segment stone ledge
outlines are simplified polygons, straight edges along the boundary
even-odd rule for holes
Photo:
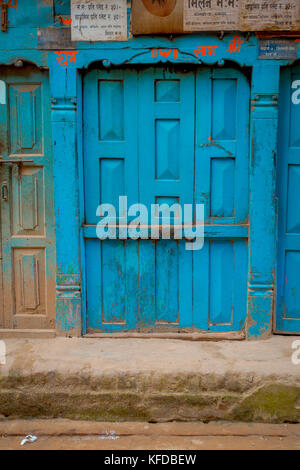
[[[64,384],[62,380],[54,388],[47,382],[38,384],[34,377],[32,383],[37,383],[31,387],[19,377],[18,384],[11,388],[12,383],[8,380],[0,380],[0,414],[5,418],[55,418],[86,419],[102,421],[128,421],[133,420],[156,422],[179,421],[211,421],[222,420],[252,422],[279,423],[300,423],[300,387],[278,383],[266,383],[245,392],[219,391],[203,391],[200,386],[198,391],[191,391],[186,388],[184,392],[162,392],[152,386],[145,390],[135,390],[133,386],[130,390],[103,390],[100,384],[96,387],[89,388],[87,383],[85,388],[74,386],[74,382],[70,378]]]
[[[199,420],[207,422],[218,420],[277,423],[300,423],[300,365],[294,365],[291,360],[293,337],[274,337],[269,340],[255,343],[251,342],[222,341],[218,343],[151,339],[74,339],[58,338],[46,340],[33,339],[5,340],[7,353],[5,365],[0,366],[0,415],[6,418],[71,418],[104,421],[195,421]]]

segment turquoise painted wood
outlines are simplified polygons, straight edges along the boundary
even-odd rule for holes
[[[203,250],[194,252],[193,271],[193,298],[194,324],[196,328],[215,331],[237,331],[243,328],[246,317],[247,292],[248,248],[247,239],[235,236],[235,230],[248,224],[249,134],[249,107],[250,93],[247,81],[241,72],[231,69],[219,69],[205,68],[198,71],[196,78],[196,116],[195,173],[195,202],[205,204],[205,221],[208,229],[214,226],[227,227],[226,238],[221,234],[211,239],[208,232]]]
[[[128,330],[149,331],[184,331],[188,330],[239,331],[244,327],[247,310],[248,231],[249,105],[249,86],[244,76],[234,69],[215,70],[211,68],[203,68],[196,72],[156,67],[142,70],[91,70],[84,77],[83,116],[85,220],[82,229],[85,240],[87,331],[115,332]],[[206,238],[203,250],[193,252],[185,250],[185,240],[116,239],[99,241],[96,235],[96,224],[100,221],[95,212],[99,204],[110,203],[118,206],[118,198],[123,195],[128,196],[128,205],[142,203],[150,210],[151,204],[190,204],[201,203],[205,204]]]
[[[290,292],[297,284],[297,250],[295,246],[288,251],[279,235],[278,268],[276,272],[276,206],[275,193],[279,80],[280,67],[290,66],[291,60],[259,60],[259,41],[255,34],[239,34],[243,42],[240,53],[230,54],[227,46],[237,33],[227,33],[221,38],[214,34],[191,34],[172,37],[162,35],[133,37],[126,42],[76,42],[73,49],[78,50],[76,63],[71,63],[65,68],[58,64],[54,52],[58,48],[46,41],[40,45],[41,28],[51,27],[52,33],[63,33],[58,15],[69,15],[69,0],[42,1],[24,0],[17,7],[8,9],[8,31],[0,34],[1,65],[10,66],[20,59],[41,69],[32,80],[39,82],[39,75],[46,76],[41,71],[49,68],[50,94],[43,83],[44,115],[52,120],[52,132],[46,131],[47,156],[52,146],[54,170],[56,247],[57,257],[55,266],[52,232],[54,228],[52,218],[47,219],[48,238],[31,237],[33,241],[53,254],[47,258],[47,267],[53,287],[56,273],[57,329],[61,334],[74,335],[85,333],[90,312],[90,302],[86,316],[87,290],[93,287],[95,291],[95,316],[102,305],[110,318],[117,312],[109,307],[110,283],[94,285],[91,278],[85,279],[89,261],[100,248],[93,225],[85,225],[86,209],[84,166],[87,162],[84,154],[83,124],[87,126],[81,99],[83,74],[94,62],[110,69],[127,66],[164,68],[166,74],[169,67],[202,68],[194,79],[196,90],[189,90],[195,98],[195,143],[204,128],[201,142],[195,144],[194,201],[205,201],[207,214],[206,243],[202,251],[192,255],[192,275],[190,261],[184,267],[184,303],[192,304],[192,316],[180,317],[181,325],[189,324],[206,329],[231,329],[229,309],[234,268],[229,262],[248,250],[248,279],[241,281],[247,284],[247,337],[256,339],[270,336],[273,326],[274,299],[276,284],[278,294],[283,283],[280,279],[281,256],[286,252],[291,275]],[[174,323],[175,311],[182,303],[181,297],[171,299],[164,285],[174,281],[175,277],[156,287],[155,257],[158,244],[157,257],[174,269],[174,243],[124,240],[108,242],[104,250],[104,270],[109,268],[113,246],[122,263],[126,265],[125,294],[115,300],[121,315],[136,311],[148,321],[157,297],[164,300],[157,303],[158,319],[166,317],[164,306],[168,301],[171,306],[169,319]],[[138,184],[129,178],[128,194],[156,195],[150,178],[147,187],[141,186],[140,145],[141,133],[137,132],[139,140],[132,143],[129,138],[129,127],[141,127],[138,111],[141,105],[138,95],[138,76],[133,73],[124,98],[132,103],[129,114],[124,149],[115,147],[112,155],[110,142],[118,143],[121,122],[116,114],[115,138],[106,141],[108,154],[102,147],[103,170],[119,180],[127,168],[137,174]],[[215,67],[215,73],[229,72],[227,67],[233,65],[240,70],[247,66],[251,83],[250,136],[249,176],[248,169],[236,179],[237,160],[244,165],[246,160],[237,158],[233,146],[234,112],[232,84],[220,80],[211,86],[215,99],[209,103],[209,85],[204,86],[204,74],[210,81],[208,67]],[[169,154],[177,153],[173,140],[169,150],[157,154],[157,176],[173,183],[181,170],[178,159],[170,161]],[[11,239],[5,227],[3,235],[9,241],[4,258],[7,276],[6,291],[10,292],[13,271],[21,260],[10,257],[13,251],[17,254],[17,243],[26,248],[29,237],[17,236]],[[30,210],[32,187],[31,175],[22,174],[22,190],[26,201],[26,234],[34,222]],[[166,119],[170,122],[157,125],[157,136],[161,142],[166,142],[166,131],[178,136],[177,116],[169,111]],[[178,87],[174,86],[169,94],[164,83],[159,83],[157,94],[158,105],[166,93],[177,108]],[[294,201],[288,216],[291,241],[297,237],[293,224],[298,212],[296,198],[291,196]],[[200,45],[217,45],[215,55],[198,58],[193,51]],[[117,187],[110,188],[106,176],[102,179],[103,191],[112,201],[118,194]],[[240,181],[249,192],[249,221],[243,208],[248,208],[247,196],[237,197],[236,188]],[[109,93],[120,100],[120,83],[113,85],[114,91],[102,94],[102,106],[109,101]],[[152,54],[152,48],[165,50],[176,47],[178,54],[166,57]],[[31,257],[22,260],[25,270],[33,277],[35,252]],[[12,77],[24,84],[31,78],[24,77],[22,68],[13,68]],[[51,210],[50,192],[52,177],[48,180],[45,172],[46,208]],[[12,177],[12,187],[17,188],[16,170],[4,168],[2,178]],[[29,129],[31,116],[26,107],[20,127]],[[173,194],[162,191],[160,198],[181,198],[185,192],[181,190]],[[3,203],[2,225],[6,219],[9,228],[11,214]],[[280,122],[289,133],[288,113],[285,109]],[[26,131],[21,138],[22,145],[29,146],[32,134]],[[95,280],[103,275],[98,257],[95,262]],[[7,136],[2,122],[0,144],[5,148]],[[224,118],[222,101],[227,102],[226,129],[222,129]],[[211,130],[208,108],[215,112]],[[123,160],[122,153],[125,148],[133,157]],[[296,172],[291,172],[291,187],[295,187]],[[212,291],[222,292],[225,308],[220,301],[221,295],[213,296]],[[35,154],[33,160],[43,166],[43,159]],[[209,134],[217,145],[207,147]],[[1,325],[10,326],[0,311]],[[283,184],[288,195],[290,185],[287,179]],[[192,277],[192,297],[187,297],[185,293],[191,290],[190,283]],[[32,282],[27,285],[31,293],[36,285]],[[159,264],[157,274],[161,279],[163,270]],[[290,312],[295,310],[295,303],[288,303]],[[19,328],[26,315],[20,315],[18,322]],[[182,250],[185,262],[190,258],[186,251]],[[297,129],[294,123],[290,131],[296,136]],[[31,101],[22,93],[24,104]],[[41,172],[36,172],[39,188]],[[223,283],[224,272],[231,273]],[[289,331],[284,328],[277,325],[277,331]],[[244,318],[242,308],[241,321],[237,321],[238,328]],[[0,120],[5,114],[1,104]],[[102,130],[105,134],[107,127],[103,122]],[[140,256],[141,250],[147,251],[147,255]],[[40,322],[38,313],[33,321]],[[130,1],[127,15],[130,21]],[[13,211],[12,222],[18,213]],[[39,102],[39,88],[35,102]],[[239,86],[246,82],[238,79]],[[90,248],[91,257],[85,256]],[[233,298],[243,299],[243,294]],[[298,320],[293,317],[288,324]],[[281,314],[277,299],[277,311]]]
[[[300,128],[299,124],[300,116],[300,65],[283,69],[281,76],[279,127],[279,141],[278,170],[277,175],[278,181],[279,233],[277,279],[277,306],[276,327],[278,331],[290,333],[300,333],[300,192]]]
[[[0,328],[19,329],[55,329],[55,270],[54,204],[53,195],[53,168],[48,75],[28,66],[18,71],[11,67],[3,68],[0,72],[1,93],[0,116],[0,205],[1,219],[0,230],[2,246],[2,260],[3,281],[0,288],[3,313],[0,317]]]

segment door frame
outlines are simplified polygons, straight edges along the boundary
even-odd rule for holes
[[[83,197],[83,173],[82,128],[83,124],[82,101],[82,72],[94,63],[107,67],[114,66],[146,64],[150,66],[175,63],[221,67],[229,59],[227,51],[228,40],[233,39],[233,35],[226,36],[226,41],[217,40],[212,36],[202,36],[192,35],[173,39],[170,43],[168,38],[134,38],[125,49],[119,49],[119,42],[112,45],[102,44],[99,48],[81,51],[77,63],[68,65],[68,69],[59,66],[53,54],[50,60],[50,71],[52,95],[52,119],[56,174],[55,181],[58,273],[57,280],[57,313],[66,311],[67,321],[64,325],[57,325],[62,334],[80,335],[86,333],[86,309],[84,246],[80,229],[84,216]],[[252,69],[250,125],[250,156],[249,247],[249,266],[247,292],[247,319],[245,327],[245,336],[249,339],[267,338],[272,334],[274,306],[276,251],[276,214],[273,202],[275,197],[275,157],[277,145],[279,79],[281,65],[286,65],[287,61],[264,61],[257,59],[258,39],[252,36],[245,46],[242,54],[231,59],[238,67],[247,66]],[[210,43],[218,42],[219,46],[216,57],[196,58],[194,51],[195,47],[200,41]],[[161,47],[162,43],[165,48],[177,48],[177,55],[166,57],[153,56],[153,47]],[[57,172],[64,162],[64,155],[68,155],[68,181]],[[64,227],[64,233],[60,240],[61,227]],[[62,206],[64,198],[68,202]]]
[[[195,98],[197,101],[197,93],[200,80],[207,80],[207,85],[210,89],[210,81],[216,78],[230,78],[239,79],[237,87],[237,92],[240,102],[244,92],[247,96],[247,104],[243,109],[243,121],[247,112],[249,122],[250,120],[250,85],[246,75],[241,70],[236,67],[225,68],[207,67],[207,65],[189,67],[189,70],[194,75],[194,84]],[[216,229],[220,231],[220,226],[224,225],[224,228],[218,237],[219,240],[236,241],[246,241],[247,253],[246,258],[248,258],[248,238],[249,234],[248,223],[248,216],[243,215],[238,221],[229,221],[226,219],[220,219],[217,225],[208,225],[206,234],[208,239],[216,240],[214,234]],[[240,329],[240,316],[239,309],[235,308],[235,312],[234,320],[231,326],[227,325],[219,326],[212,325],[208,328],[199,326],[205,324],[204,318],[198,320],[194,335],[199,333],[203,329],[203,335],[208,335],[218,334],[231,339],[236,337],[241,338],[245,338],[245,327]],[[80,233],[80,238],[82,258],[82,271],[83,309],[83,334],[86,334],[87,316],[87,304],[85,260],[86,262],[84,233]],[[80,181],[80,205],[81,215],[80,219],[84,221],[85,214],[84,207],[85,192],[84,183],[84,145],[82,145],[79,161]],[[198,136],[202,143],[206,138],[205,135],[210,135],[211,131],[201,131],[195,114],[195,127],[194,140]],[[82,94],[81,99],[84,99],[83,95],[85,87],[84,84],[86,77],[92,70],[102,70],[106,72],[105,68],[94,67],[96,68],[89,68],[82,77]],[[140,87],[138,73],[140,72],[134,66],[128,67],[114,67],[113,72],[130,68],[137,71],[137,86]],[[197,166],[196,161],[199,156],[199,143],[194,148],[194,160],[193,164]],[[99,335],[108,336],[114,333],[106,333],[102,332],[88,333],[89,336]],[[155,69],[150,64],[143,68],[144,73],[151,69],[155,73]],[[250,167],[248,163],[247,178],[249,180]],[[194,303],[191,307],[191,316],[194,312]],[[194,262],[199,258],[195,252],[194,257]],[[235,225],[232,232],[231,222]],[[198,107],[195,100],[195,112]],[[246,289],[246,280],[242,287]],[[247,309],[246,298],[244,308]],[[158,69],[165,70],[161,65]],[[236,245],[235,250],[239,250],[238,245]],[[242,151],[237,152],[241,157]],[[248,198],[247,198],[247,208],[249,207]],[[236,202],[235,209],[239,206]],[[80,117],[84,120],[84,114]],[[250,145],[250,137],[248,136],[248,140]],[[218,147],[218,141],[216,141],[216,147]],[[240,143],[245,141],[241,138]],[[82,131],[84,122],[80,129]],[[249,158],[250,152],[248,152],[248,162]],[[156,331],[155,334],[162,334]],[[181,68],[177,66],[177,71]],[[198,101],[202,98],[198,96]],[[193,178],[197,176],[197,171]],[[196,282],[192,278],[192,283]],[[176,71],[175,67],[172,71]],[[248,185],[248,181],[244,183]],[[239,301],[236,306],[241,303]],[[236,219],[236,213],[234,219]]]

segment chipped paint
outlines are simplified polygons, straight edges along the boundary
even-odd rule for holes
[[[72,292],[58,291],[56,305],[56,317],[57,327],[60,333],[64,333],[69,334],[72,332],[78,335],[78,330],[80,333],[81,327],[81,297],[79,291]]]
[[[240,34],[244,41],[241,51],[230,63],[226,61],[228,45],[234,38],[234,34],[225,34],[222,40],[210,35],[189,35],[177,37],[151,37],[135,38],[126,43],[105,43],[75,44],[79,54],[75,65],[65,70],[56,63],[52,49],[59,34],[63,37],[63,29],[53,24],[53,3],[49,0],[39,2],[39,8],[32,8],[31,0],[25,0],[25,9],[9,9],[8,32],[0,37],[1,63],[9,65],[22,60],[25,65],[29,63],[49,68],[52,102],[51,116],[52,124],[52,135],[47,135],[47,144],[52,141],[54,154],[54,172],[57,262],[57,270],[53,257],[47,260],[49,272],[53,274],[56,270],[56,296],[57,330],[63,334],[70,332],[80,334],[82,317],[84,325],[85,298],[83,298],[85,286],[84,234],[80,227],[84,217],[83,196],[82,191],[83,177],[81,170],[83,155],[82,127],[81,76],[78,72],[92,67],[97,63],[100,70],[106,65],[109,74],[115,73],[112,67],[131,64],[132,70],[135,64],[160,66],[168,73],[175,69],[175,64],[188,75],[193,64],[199,68],[199,62],[193,52],[200,41],[218,44],[215,57],[203,57],[200,68],[203,75],[212,69],[225,76],[230,69],[243,75],[246,66],[252,70],[250,115],[251,119],[250,152],[251,156],[249,218],[246,214],[238,221],[241,226],[249,223],[249,241],[247,227],[239,227],[239,237],[249,251],[247,317],[247,336],[252,339],[267,337],[271,334],[273,316],[275,288],[274,272],[276,261],[276,206],[275,187],[278,116],[279,76],[280,67],[290,64],[288,60],[259,60],[257,56],[259,41],[254,35],[247,36]],[[235,153],[212,133],[208,131],[199,142],[196,151],[207,151],[207,155],[216,153],[217,157],[234,158]],[[213,229],[213,223],[208,226],[206,235],[215,238],[229,239],[228,232],[235,223],[229,223]],[[132,292],[146,277],[149,283],[153,281],[146,266],[142,264],[143,276],[137,276],[136,270],[131,270]],[[152,57],[152,49],[167,51],[174,48],[181,52],[166,57]],[[149,322],[140,309],[135,315],[135,325],[147,326]],[[211,193],[208,187],[198,194],[209,206]],[[139,301],[143,304],[147,299],[147,286],[141,290]],[[7,136],[1,128],[1,153],[7,142]],[[5,94],[0,83],[0,103],[5,105]],[[198,292],[199,280],[195,281],[194,292]],[[243,329],[243,321],[239,320],[237,329]],[[9,262],[5,267],[5,275],[10,271]],[[22,68],[15,67],[15,73],[21,73]],[[66,35],[67,48],[72,46]],[[134,264],[134,251],[129,261]],[[29,6],[32,11],[31,15],[26,14]],[[56,35],[49,34],[49,27]],[[50,282],[53,293],[54,282]],[[68,16],[69,12],[59,12]],[[197,309],[202,309],[199,301]],[[47,194],[51,191],[47,185]],[[297,52],[300,58],[300,47]],[[49,218],[48,227],[52,224]],[[246,279],[243,284],[246,289]]]

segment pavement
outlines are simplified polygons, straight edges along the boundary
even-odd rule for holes
[[[218,423],[175,423],[153,424],[137,422],[112,423],[108,422],[104,423],[85,421],[59,420],[20,420],[0,422],[0,450],[144,450],[300,450],[300,424],[286,424],[276,425],[272,424]],[[29,433],[35,435],[37,439],[34,443],[27,443],[21,446],[22,439]]]
[[[300,423],[300,364],[292,363],[293,343],[300,337],[284,336],[274,336],[270,339],[258,341],[186,341],[171,339],[103,338],[5,339],[6,353],[5,364],[0,365],[0,418],[52,418],[87,419],[94,421],[143,421],[156,423],[171,421],[211,421],[220,420],[273,423]]]

